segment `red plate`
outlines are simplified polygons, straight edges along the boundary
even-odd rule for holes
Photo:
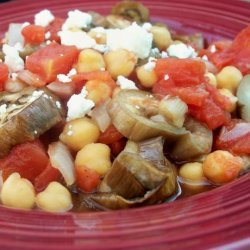
[[[36,211],[29,212],[0,207],[0,249],[44,249],[53,250],[66,249],[146,249],[206,249],[210,248],[223,249],[250,249],[250,173],[233,182],[217,189],[202,194],[176,201],[172,203],[120,211],[76,214],[72,213],[60,214],[52,214]],[[187,32],[202,31],[208,39],[233,38],[237,32],[250,23],[250,3],[241,1],[223,0],[212,1],[208,0],[187,0],[149,1],[145,0],[144,3],[150,8],[152,19],[156,21],[166,22],[170,27]],[[65,17],[68,9],[95,10],[106,14],[116,1],[107,1],[103,0],[91,1],[77,0],[73,1],[65,0],[46,0],[42,1],[18,0],[0,5],[0,34],[4,32],[10,22],[18,22],[31,21],[35,13],[45,8],[52,10],[57,15]]]

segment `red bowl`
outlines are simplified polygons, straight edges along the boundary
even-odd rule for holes
[[[250,249],[250,173],[233,182],[205,193],[166,204],[150,206],[142,208],[110,212],[53,214],[37,211],[28,212],[4,207],[0,207],[0,249],[47,249],[51,250],[70,249],[170,249]],[[214,1],[204,0],[160,1],[156,0],[152,1],[147,0],[142,1],[151,11],[152,20],[164,22],[177,31],[194,32],[200,30],[209,41],[223,38],[232,38],[250,22],[250,2],[223,0]],[[18,22],[31,21],[35,13],[45,8],[52,10],[56,15],[66,16],[67,10],[77,8],[84,10],[95,10],[102,13],[107,14],[116,1],[98,0],[92,2],[81,0],[70,1],[66,0],[35,1],[27,0],[18,0],[0,4],[0,33],[4,34],[10,22]]]

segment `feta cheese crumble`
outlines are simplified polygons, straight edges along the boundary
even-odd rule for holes
[[[57,34],[60,36],[61,40],[61,44],[66,45],[74,45],[79,49],[92,48],[96,45],[96,41],[92,38],[85,33],[87,32],[81,31],[71,31],[67,30],[65,31],[61,31]]]
[[[128,79],[123,76],[118,76],[116,84],[117,83],[121,88],[122,89],[138,89],[133,81],[132,81]]]
[[[91,24],[92,20],[92,16],[90,14],[77,10],[73,10],[75,11],[69,11],[68,13],[68,17],[64,23],[62,27],[63,32],[64,31],[68,30],[72,30],[86,28]]]
[[[135,23],[132,24],[132,25],[126,28],[122,29],[113,29],[107,30],[107,46],[111,49],[109,50],[126,49],[134,53],[140,58],[143,59],[148,57],[151,50],[153,38],[152,34],[148,32],[143,28],[139,26]]]
[[[50,32],[46,32],[45,35],[45,39],[47,40],[51,37],[51,33]]]
[[[167,80],[169,79],[169,75],[167,74],[164,75],[164,80],[168,81]]]
[[[2,104],[0,107],[0,116],[4,115],[6,113],[7,109],[7,104]]]
[[[52,14],[50,10],[46,9],[44,10],[43,10],[36,14],[34,20],[35,25],[39,25],[45,27],[49,25],[55,18],[53,14]]]
[[[5,54],[4,61],[7,66],[8,66],[10,73],[12,73],[20,71],[24,69],[24,63],[23,59],[19,56],[18,50],[14,47],[10,46],[6,44],[4,44],[2,48],[3,53]]]
[[[57,78],[60,82],[65,83],[71,82],[70,76],[69,78],[67,75],[63,74],[59,74],[58,73]]]
[[[150,32],[151,28],[152,28],[152,24],[147,22],[143,24],[142,27],[144,29],[149,32]]]
[[[183,43],[179,43],[177,44],[173,44],[168,47],[167,51],[169,56],[174,57],[176,57],[182,59],[189,58],[193,58],[197,57],[197,54],[194,49],[190,46]]]
[[[145,70],[150,72],[151,71],[155,68],[156,64],[156,58],[151,57],[148,59],[148,63],[144,65],[144,68]]]
[[[68,109],[67,120],[68,121],[79,118],[83,117],[90,112],[90,111],[95,105],[95,104],[92,100],[86,99],[86,97],[88,93],[85,87],[84,87],[81,92],[80,94],[76,95],[77,94],[72,95],[67,104]]]
[[[212,45],[210,49],[211,54],[212,53],[215,53],[217,50],[215,45]]]

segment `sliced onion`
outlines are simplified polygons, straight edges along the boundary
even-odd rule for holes
[[[58,169],[61,173],[64,178],[67,185],[72,185],[75,181],[75,173],[74,162],[71,154],[67,147],[62,143],[60,142],[55,142],[49,145],[49,147],[48,152],[52,166]]]
[[[10,79],[6,82],[5,81],[4,88],[5,90],[12,93],[18,92],[22,90],[23,88],[27,86],[25,83],[17,79],[16,80]]]
[[[43,80],[37,75],[33,73],[28,70],[23,70],[18,73],[17,78],[21,80],[27,84],[35,87],[42,87],[46,85],[46,82]]]
[[[97,124],[99,128],[102,132],[106,131],[106,130],[111,124],[111,119],[107,111],[107,104],[109,103],[110,99],[108,99],[102,104],[94,108],[91,113],[92,118]]]
[[[222,132],[222,136],[220,136],[220,140],[223,142],[233,141],[234,140],[241,137],[246,136],[249,132],[250,134],[250,124],[248,123],[237,123],[233,129],[228,131],[229,132],[223,132],[223,129]]]
[[[56,95],[60,98],[66,100],[64,99],[69,99],[75,92],[75,85],[71,82],[67,83],[63,83],[55,81],[47,85],[47,88]]]

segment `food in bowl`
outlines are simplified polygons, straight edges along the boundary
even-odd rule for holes
[[[124,1],[115,6],[110,15],[104,16],[97,13],[74,10],[68,12],[68,17],[64,19],[54,16],[50,10],[43,10],[35,15],[33,23],[10,24],[9,29],[2,41],[0,55],[1,88],[0,99],[1,134],[0,147],[0,169],[3,182],[1,190],[1,201],[3,205],[17,208],[28,209],[34,208],[52,212],[121,209],[172,201],[181,196],[196,194],[226,184],[247,172],[249,168],[250,106],[249,102],[250,84],[250,25],[242,30],[233,41],[216,41],[205,47],[204,40],[200,34],[187,35],[177,34],[165,25],[151,22],[148,9],[140,3]]]

